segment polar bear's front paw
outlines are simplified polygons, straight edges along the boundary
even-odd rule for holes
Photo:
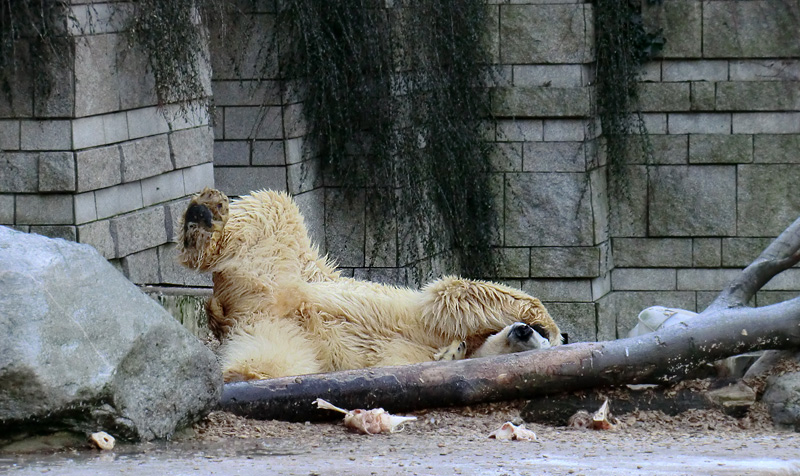
[[[455,340],[449,345],[438,352],[434,356],[434,361],[453,360],[461,360],[465,358],[467,349],[466,342]]]

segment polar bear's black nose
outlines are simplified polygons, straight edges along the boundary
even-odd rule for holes
[[[512,328],[511,332],[518,341],[524,342],[528,340],[532,336],[533,332],[532,328],[526,324],[519,324]]]
[[[187,227],[191,223],[199,224],[203,225],[206,229],[210,229],[212,226],[212,213],[206,206],[195,204],[189,207],[186,211],[184,219],[184,226]]]

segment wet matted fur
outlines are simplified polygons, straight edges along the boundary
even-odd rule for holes
[[[456,340],[467,340],[495,333],[515,322],[524,322],[543,330],[552,345],[561,344],[560,330],[540,301],[519,290],[496,283],[447,276],[432,282],[420,290],[374,283],[341,277],[332,262],[322,256],[311,242],[298,207],[287,194],[273,191],[259,191],[228,203],[227,197],[217,190],[207,189],[192,198],[184,215],[179,243],[181,263],[190,268],[213,273],[214,291],[208,303],[209,325],[223,342],[221,355],[225,381],[257,379],[377,366],[409,364],[433,360],[436,353]]]

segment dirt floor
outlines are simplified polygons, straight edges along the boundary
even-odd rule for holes
[[[294,423],[252,420],[217,411],[171,442],[119,446],[108,452],[80,448],[0,454],[0,472],[15,475],[51,474],[66,475],[134,474],[139,475],[251,475],[262,474],[299,475],[448,475],[578,475],[627,475],[631,474],[686,475],[800,474],[800,434],[774,428],[761,407],[740,421],[715,411],[690,411],[673,418],[658,412],[640,412],[620,416],[616,428],[603,431],[531,424],[526,426],[537,434],[537,441],[498,441],[487,436],[505,422],[522,423],[519,414],[523,401],[455,409],[413,412],[419,420],[409,423],[397,434],[362,435],[345,428],[340,421],[325,423]]]

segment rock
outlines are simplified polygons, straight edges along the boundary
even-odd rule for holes
[[[201,418],[218,403],[222,386],[221,372],[214,355],[162,308],[119,273],[92,247],[62,240],[22,233],[0,226],[0,342],[0,436],[46,431],[67,430],[88,434],[102,430],[122,439],[145,440],[170,437],[176,430]]]
[[[768,405],[771,417],[776,425],[791,427],[796,431],[800,431],[800,372],[789,372],[782,375],[778,375],[768,378],[767,385],[762,401]]]

